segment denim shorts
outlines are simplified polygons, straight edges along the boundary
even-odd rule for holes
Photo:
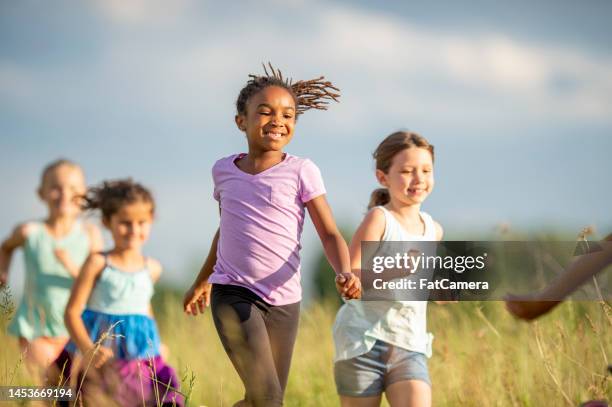
[[[424,354],[403,349],[385,342],[377,340],[373,347],[369,352],[347,360],[337,361],[334,366],[334,373],[337,391],[339,395],[354,397],[365,397],[379,395],[390,385],[396,382],[406,380],[422,380],[431,386],[426,357]]]

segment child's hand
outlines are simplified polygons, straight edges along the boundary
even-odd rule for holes
[[[8,272],[4,270],[0,270],[0,286],[2,286],[8,283]]]
[[[92,363],[95,368],[100,368],[106,364],[110,360],[114,357],[113,350],[109,348],[101,345],[98,349],[92,348],[91,353],[92,353],[91,360]]]
[[[210,298],[212,290],[212,284],[207,282],[202,285],[196,286],[192,286],[186,293],[183,301],[184,309],[185,313],[190,314],[196,316],[196,315],[204,313],[205,308],[210,305]]]
[[[517,318],[529,321],[535,319],[548,312],[557,305],[560,301],[547,301],[541,300],[535,295],[525,295],[521,296],[515,295],[509,295],[505,297],[506,308],[511,314]]]
[[[356,299],[361,297],[361,283],[359,278],[353,273],[341,273],[336,276],[335,282],[337,290],[343,298],[348,299]]]

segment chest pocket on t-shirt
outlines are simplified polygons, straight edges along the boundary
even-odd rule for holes
[[[271,188],[271,194],[270,199],[273,204],[281,206],[291,205],[295,204],[297,197],[297,193],[294,188],[288,185],[278,184],[274,184]]]

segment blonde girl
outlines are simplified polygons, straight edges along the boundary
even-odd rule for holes
[[[70,160],[61,159],[53,162],[46,166],[42,173],[41,181],[37,194],[47,207],[47,215],[44,220],[26,222],[17,226],[9,237],[2,242],[0,253],[0,283],[6,283],[12,255],[17,248],[23,248],[25,264],[25,284],[23,296],[9,328],[9,333],[18,337],[21,350],[32,369],[44,371],[58,356],[70,337],[63,322],[63,316],[73,282],[78,275],[81,266],[90,253],[100,250],[102,246],[102,239],[98,228],[79,219],[81,212],[78,198],[85,193],[85,178],[82,168]]]

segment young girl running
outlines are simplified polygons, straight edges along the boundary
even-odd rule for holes
[[[25,285],[22,298],[15,315],[9,327],[9,332],[19,338],[20,347],[29,368],[36,371],[36,376],[45,371],[58,356],[70,338],[64,324],[63,315],[74,279],[78,274],[81,266],[89,254],[99,250],[102,245],[102,238],[97,227],[79,221],[80,207],[76,199],[85,192],[85,181],[82,169],[76,164],[67,160],[59,160],[49,164],[43,171],[38,196],[46,204],[48,213],[45,220],[24,223],[16,227],[11,235],[2,243],[0,253],[0,284],[7,283],[8,271],[13,252],[19,247],[23,247],[25,264]]]
[[[80,371],[87,384],[82,389],[84,400],[92,405],[100,405],[97,392],[108,395],[122,406],[149,406],[183,404],[182,396],[175,391],[180,386],[175,373],[160,356],[160,339],[150,303],[154,290],[154,285],[163,270],[159,262],[142,254],[142,247],[149,237],[155,206],[151,193],[144,187],[129,180],[107,181],[99,187],[90,189],[86,198],[85,209],[100,210],[103,224],[111,233],[115,245],[109,252],[92,254],[87,260],[74,285],[65,313],[65,321],[72,338],[66,349],[71,356],[78,349],[83,356]],[[57,362],[61,366],[67,360],[60,358]]]
[[[372,407],[380,405],[383,391],[392,407],[426,407],[431,405],[431,390],[426,358],[431,355],[431,335],[426,330],[426,301],[348,301],[339,310],[334,326],[334,336],[336,355],[334,371],[336,384],[342,407]],[[350,247],[352,269],[361,269],[361,242],[366,241],[436,241],[442,239],[442,227],[420,208],[422,203],[432,191],[434,185],[433,170],[434,148],[422,137],[414,133],[395,132],[382,141],[374,153],[377,180],[384,188],[375,190],[372,194],[369,211],[353,237]]]
[[[325,190],[319,170],[312,161],[285,153],[283,149],[292,139],[297,116],[310,108],[325,109],[326,99],[336,99],[335,88],[322,78],[290,84],[273,68],[270,75],[252,77],[238,95],[236,122],[238,128],[246,134],[248,153],[231,155],[216,162],[213,168],[214,198],[219,201],[221,217],[220,226],[214,238],[210,252],[196,280],[184,297],[185,312],[196,315],[208,305],[212,287],[212,312],[216,328],[226,351],[245,386],[245,399],[235,405],[268,406],[282,405],[298,323],[301,295],[300,272],[300,240],[306,208],[309,213],[323,245],[327,258],[338,276],[339,289],[344,296],[354,298],[359,292],[359,281],[350,271],[348,248],[337,228],[325,197]]]

